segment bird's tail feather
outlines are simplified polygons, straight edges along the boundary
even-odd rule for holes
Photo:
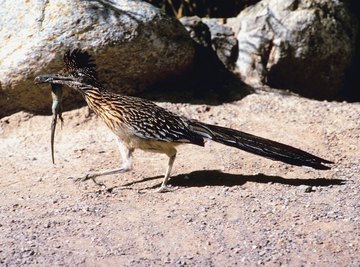
[[[232,129],[208,124],[203,123],[196,121],[192,121],[190,127],[193,132],[205,138],[207,138],[225,145],[235,147],[254,154],[293,165],[300,166],[306,166],[321,170],[326,170],[332,168],[322,164],[332,164],[333,162],[326,160],[294,147],[270,140]]]

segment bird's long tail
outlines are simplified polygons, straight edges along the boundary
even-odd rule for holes
[[[281,161],[288,164],[299,166],[306,166],[321,170],[326,170],[332,168],[322,164],[332,164],[333,162],[326,160],[294,147],[270,140],[232,129],[208,124],[203,123],[196,121],[191,121],[190,127],[193,132],[205,138],[207,138],[225,145],[235,147],[251,153],[265,157],[274,160]]]

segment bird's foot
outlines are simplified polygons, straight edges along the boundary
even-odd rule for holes
[[[91,179],[96,185],[100,186],[104,186],[104,183],[96,181],[95,178],[98,175],[94,175],[90,173],[84,176],[76,178],[74,177],[70,177],[68,178],[74,180],[74,182],[83,182]]]
[[[91,179],[94,181],[95,181],[95,179],[90,173],[88,174],[84,175],[86,176],[78,177],[69,177],[69,179],[71,179],[75,181],[76,182],[83,182],[88,180]]]
[[[161,187],[155,190],[156,193],[161,193],[172,192],[176,190],[177,189],[176,187],[172,187],[168,185],[163,185],[162,183]]]

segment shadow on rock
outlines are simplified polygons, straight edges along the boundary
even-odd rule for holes
[[[228,102],[232,102],[241,99],[255,91],[253,88],[241,81],[239,77],[225,67],[223,63],[219,59],[214,50],[201,46],[194,42],[194,45],[196,49],[194,62],[190,68],[183,74],[155,84],[137,96],[139,96],[154,101],[164,102],[202,104],[216,105]]]

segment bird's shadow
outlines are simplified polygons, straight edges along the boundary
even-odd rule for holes
[[[181,174],[171,177],[169,184],[173,186],[190,187],[219,186],[229,186],[227,187],[243,185],[248,182],[263,183],[265,184],[270,183],[274,183],[295,186],[307,185],[308,186],[320,186],[324,187],[332,185],[342,185],[346,183],[346,180],[338,179],[316,178],[305,179],[303,178],[285,178],[278,176],[271,176],[263,174],[247,175],[224,173],[218,170],[202,170],[200,171],[196,171],[186,174]],[[132,182],[122,185],[123,186],[130,186],[136,184],[145,182],[150,180],[161,179],[163,176],[155,176]],[[161,184],[157,184],[146,189],[158,188]]]

